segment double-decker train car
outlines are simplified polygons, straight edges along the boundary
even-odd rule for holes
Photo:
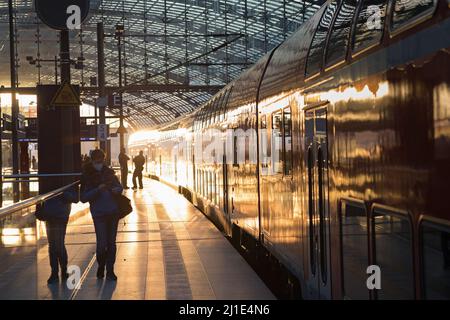
[[[264,57],[195,112],[160,128],[158,138],[142,142],[150,151],[154,166],[154,175],[177,188],[218,225],[249,258],[269,279],[282,278],[280,289],[296,297],[319,299],[450,299],[450,203],[447,198],[450,189],[450,0],[330,0],[292,36]],[[215,147],[207,162],[212,140]],[[244,142],[239,148],[239,139]]]

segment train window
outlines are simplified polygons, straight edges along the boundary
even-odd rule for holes
[[[383,32],[387,7],[387,0],[363,0],[360,7],[357,17],[355,33],[353,45],[353,51],[356,52],[369,47],[380,42]]]
[[[216,197],[217,192],[216,181],[216,175],[215,170],[211,173],[212,177],[212,195],[211,199],[213,203],[213,204],[217,204]]]
[[[260,127],[261,128],[260,132],[261,164],[264,171],[263,170],[263,175],[267,175],[268,162],[270,162],[269,158],[270,156],[270,152],[269,141],[270,143],[267,127],[268,126],[267,121],[267,117],[268,116],[265,115],[261,116]]]
[[[437,0],[396,0],[394,7],[392,21],[392,29],[396,30],[400,29],[409,23],[409,22],[429,16],[434,10],[437,4]]]
[[[266,115],[263,115],[261,118],[261,129],[267,129],[267,120]]]
[[[375,207],[372,215],[375,240],[375,249],[376,255],[375,260],[375,264],[379,266],[381,270],[381,276],[382,282],[381,289],[376,291],[379,299],[414,299],[414,285],[411,222],[406,214]]]
[[[203,176],[202,183],[202,195],[205,199],[207,196],[207,174],[203,169],[202,172],[202,178]]]
[[[202,194],[202,180],[203,178],[201,170],[199,168],[198,181],[198,193],[201,194]]]
[[[201,181],[202,177],[201,172],[198,168],[197,182],[198,186],[197,191],[200,195],[201,193]]]
[[[366,209],[363,202],[342,200],[340,207],[342,264],[343,287],[343,293],[346,298],[361,300],[369,298],[369,292],[366,285],[367,276],[366,271],[369,262],[368,243],[368,229]]]
[[[195,177],[195,190],[198,194],[199,190],[199,186],[198,188],[199,182],[199,176],[198,169],[196,169],[195,174],[196,172]]]
[[[214,204],[218,205],[218,184],[217,173],[218,172],[214,171]]]
[[[327,67],[337,62],[344,60],[346,55],[348,44],[350,32],[352,26],[353,18],[359,0],[344,0],[340,8],[333,26],[329,41],[328,43],[326,59],[327,63]]]
[[[424,298],[436,300],[446,300],[450,299],[450,226],[446,226],[425,221],[421,224],[422,246],[423,280]]]
[[[272,116],[272,153],[271,151],[272,159],[272,173],[276,174],[277,173],[283,173],[282,167],[283,167],[283,147],[282,124],[282,111],[280,110],[273,113]]]
[[[210,170],[208,173],[208,199],[211,201],[213,201],[213,182],[214,184],[213,178],[213,174]]]
[[[322,16],[311,43],[307,59],[306,70],[306,75],[309,76],[313,75],[319,72],[322,64],[323,54],[323,50],[328,32],[330,28],[333,18],[338,6],[338,1],[335,0],[330,3]]]
[[[237,166],[239,165],[238,160],[238,146],[239,140],[238,142],[238,137],[235,133],[233,136],[233,166]]]
[[[204,174],[204,192],[203,194],[204,198],[208,199],[208,193],[209,187],[208,183],[209,181],[208,177],[208,173],[205,169]]]
[[[203,170],[200,170],[199,188],[199,192],[203,197],[204,193],[203,189],[204,183],[204,179]]]
[[[291,109],[286,107],[283,111],[283,142],[284,160],[284,175],[291,175],[292,173],[293,155],[292,148],[292,130]]]

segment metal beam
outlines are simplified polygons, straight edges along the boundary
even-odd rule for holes
[[[115,93],[120,91],[125,93],[146,92],[165,92],[169,93],[184,92],[210,92],[215,93],[221,90],[224,87],[220,85],[196,85],[174,84],[150,84],[146,85],[135,85],[123,86],[122,88],[110,86],[105,88],[106,93],[109,94]],[[82,87],[81,90],[83,94],[88,94],[91,92],[95,92],[99,89],[96,87]]]
[[[221,90],[224,87],[221,85],[195,85],[173,84],[151,84],[147,85],[137,85],[123,86],[121,90],[126,93],[131,93],[147,91],[148,92],[165,92],[169,93],[184,92],[204,92],[215,93]],[[15,89],[16,92],[22,95],[33,95],[37,94],[36,87],[20,87]],[[81,87],[80,90],[82,94],[97,94],[99,89],[98,87]],[[119,87],[111,86],[105,88],[105,94],[111,94],[119,91]],[[0,93],[11,93],[11,88],[7,87],[0,88]]]

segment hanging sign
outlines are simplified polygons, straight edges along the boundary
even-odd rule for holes
[[[51,28],[58,30],[79,30],[82,24],[88,16],[90,4],[90,0],[34,0],[35,8],[37,15],[42,22]]]

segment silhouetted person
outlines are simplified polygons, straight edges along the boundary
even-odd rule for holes
[[[118,280],[114,272],[114,265],[116,257],[116,238],[119,219],[118,215],[119,209],[114,196],[122,193],[123,188],[115,174],[114,170],[105,165],[105,155],[102,150],[98,149],[91,152],[91,162],[84,167],[81,182],[81,193],[80,198],[83,203],[89,202],[91,214],[94,222],[97,244],[96,254],[98,263],[97,278],[102,279],[104,276],[106,266],[106,278],[109,280]]]
[[[58,272],[59,274],[59,266],[61,269],[61,279],[68,279],[67,268],[68,258],[65,243],[65,238],[67,226],[71,209],[71,203],[75,203],[79,201],[79,197],[78,186],[74,186],[61,194],[44,202],[41,209],[45,219],[46,230],[48,242],[49,256],[51,270],[51,274],[47,282],[50,284],[59,281]]]
[[[83,167],[87,165],[90,161],[91,163],[91,159],[86,153],[82,158],[82,165]]]
[[[119,154],[118,158],[120,166],[121,172],[121,178],[122,186],[125,188],[123,189],[128,189],[127,183],[128,171],[128,161],[131,159],[126,155],[125,148],[122,148],[121,152]]]
[[[139,188],[143,190],[142,173],[144,168],[145,162],[145,158],[143,155],[143,151],[140,151],[139,154],[133,160],[135,167],[133,175],[133,189],[137,189],[136,177],[139,181]]]
[[[37,161],[35,157],[36,156],[32,156],[32,162],[31,160],[32,165],[32,169],[35,170],[37,169]]]

